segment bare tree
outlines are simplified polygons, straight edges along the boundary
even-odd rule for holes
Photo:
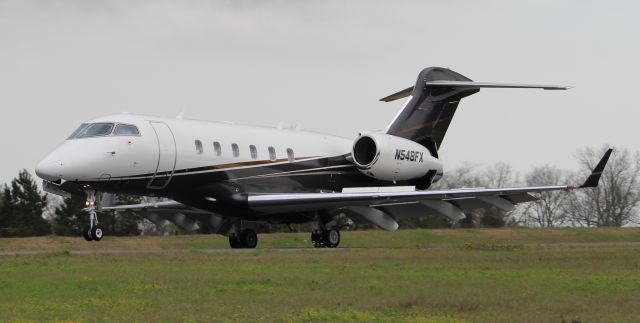
[[[518,183],[518,176],[509,165],[503,162],[497,162],[486,167],[481,173],[480,180],[483,186],[495,188],[514,186]],[[507,225],[512,226],[517,225],[517,217],[518,209],[506,212],[494,207],[478,210],[476,212],[481,226],[488,227],[501,227]]]
[[[525,205],[522,213],[523,221],[527,224],[533,224],[542,227],[553,227],[562,224],[565,216],[563,206],[566,202],[568,198],[568,193],[560,191],[555,191],[551,192],[542,192],[537,194],[538,200]],[[525,175],[525,181],[527,186],[535,186],[558,185],[566,182],[569,177],[567,173],[553,166],[547,165],[536,167]]]
[[[434,186],[434,188],[441,189],[449,189],[465,187],[467,188],[480,186],[482,181],[480,177],[476,173],[476,166],[470,163],[466,162],[460,166],[456,168],[449,171],[445,169],[445,173],[441,181],[437,182]]]
[[[619,227],[633,223],[637,223],[640,204],[640,151],[632,154],[627,148],[615,148],[611,156],[597,188],[585,189],[579,191],[572,195],[566,208],[566,212],[571,221],[575,224],[587,226],[612,226]],[[606,146],[598,150],[587,148],[578,151],[576,155],[582,166],[582,178],[591,171],[608,147]]]
[[[503,162],[497,162],[493,164],[486,167],[482,173],[481,177],[481,181],[488,187],[492,187],[496,188],[501,187],[514,186],[518,181],[518,176],[514,172],[510,165]]]

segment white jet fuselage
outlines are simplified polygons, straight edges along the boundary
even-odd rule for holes
[[[87,123],[106,123],[134,125],[139,129],[139,134],[98,136],[68,139],[46,157],[36,168],[39,176],[50,181],[62,180],[66,181],[81,182],[146,179],[150,181],[154,176],[167,175],[164,184],[154,186],[167,186],[173,177],[192,175],[205,172],[220,171],[253,167],[263,164],[283,163],[321,157],[347,155],[351,149],[352,141],[339,137],[304,131],[187,120],[130,115],[113,115],[92,120]]]

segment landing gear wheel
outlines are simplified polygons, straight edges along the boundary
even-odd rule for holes
[[[231,247],[231,248],[235,249],[242,248],[242,245],[239,237],[237,236],[229,236],[229,243]]]
[[[323,238],[325,246],[325,247],[330,248],[335,248],[339,245],[340,241],[340,234],[339,230],[335,229],[331,229],[324,232],[324,236]]]
[[[91,227],[89,226],[85,226],[82,232],[83,236],[86,241],[92,241],[93,239],[91,233]]]
[[[311,235],[311,240],[315,248],[321,248],[324,246],[323,241],[323,237],[322,233],[314,232],[312,232]]]
[[[244,229],[240,235],[240,239],[244,248],[254,249],[257,245],[258,239],[257,235],[255,231],[251,229]]]
[[[100,241],[103,237],[104,231],[103,233],[103,228],[100,226],[96,226],[91,229],[91,237],[96,241]]]

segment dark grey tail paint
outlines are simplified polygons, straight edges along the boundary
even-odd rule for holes
[[[605,153],[590,175],[580,187],[583,188],[592,187],[597,187],[601,176],[605,168],[608,161],[613,150],[613,149],[609,148]]]
[[[387,133],[396,136],[408,139],[419,143],[429,149],[434,157],[437,157],[437,150],[441,145],[459,102],[464,97],[477,93],[479,89],[447,87],[434,87],[426,86],[426,82],[439,80],[458,81],[472,81],[462,75],[448,69],[437,67],[430,67],[421,71],[411,94],[411,100],[390,126]]]

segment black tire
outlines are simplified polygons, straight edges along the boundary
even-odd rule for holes
[[[244,248],[247,248],[252,249],[256,248],[258,241],[257,233],[254,230],[250,229],[244,229],[240,235],[240,239]]]
[[[89,226],[85,226],[82,232],[82,234],[83,236],[86,241],[93,241],[93,239],[91,233],[91,229],[93,229]]]
[[[322,233],[311,232],[311,240],[315,248],[322,248],[323,246],[323,237]]]
[[[95,240],[93,241],[98,241],[102,240],[104,233],[104,231],[102,227],[100,226],[96,226],[91,229],[91,237]]]
[[[335,229],[331,229],[324,232],[323,238],[325,247],[330,248],[335,248],[339,245],[340,241],[340,234],[339,230]]]
[[[239,237],[237,236],[234,237],[230,236],[229,237],[229,243],[231,248],[234,249],[242,248],[242,245]]]

